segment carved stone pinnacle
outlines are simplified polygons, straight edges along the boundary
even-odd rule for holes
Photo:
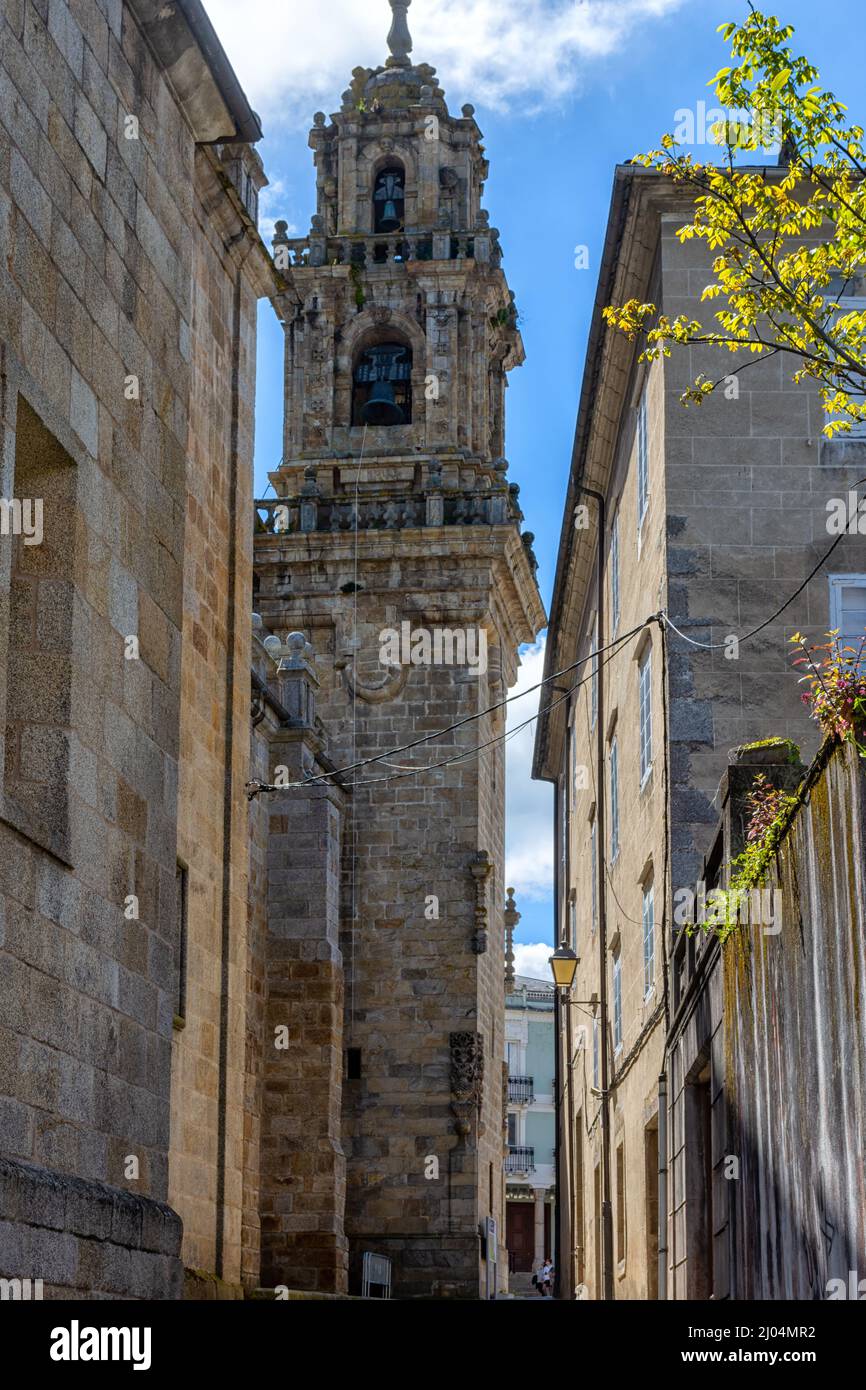
[[[389,63],[392,66],[409,67],[411,64],[409,56],[412,51],[412,38],[408,27],[407,12],[411,0],[390,0],[393,18],[387,41],[391,56]]]

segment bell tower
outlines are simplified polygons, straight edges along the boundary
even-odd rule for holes
[[[327,768],[352,769],[304,788],[272,793],[271,876],[282,884],[314,855],[336,855],[338,939],[316,931],[300,905],[296,923],[280,916],[278,957],[304,959],[308,983],[332,1021],[326,1042],[318,1031],[308,1046],[332,1048],[340,1060],[318,1114],[339,1112],[339,1137],[271,1125],[269,1153],[284,1175],[263,1176],[263,1247],[268,1278],[295,1287],[328,1287],[328,1274],[309,1284],[303,1266],[311,1242],[290,1233],[315,1230],[312,1187],[291,1178],[294,1159],[317,1151],[337,1190],[345,1179],[344,1228],[333,1232],[333,1288],[345,1287],[344,1248],[353,1292],[365,1252],[390,1258],[395,1296],[483,1296],[503,1274],[504,1212],[504,710],[499,705],[516,679],[519,645],[533,641],[544,622],[531,546],[503,450],[506,374],[524,358],[515,305],[502,270],[499,237],[481,204],[488,165],[472,105],[452,116],[432,66],[413,63],[407,0],[390,0],[393,18],[384,65],[355,69],[338,113],[316,113],[310,136],[316,171],[316,209],[308,236],[290,241],[285,223],[277,223],[273,255],[286,287],[277,304],[285,332],[285,457],[270,477],[276,496],[257,505],[256,608],[273,634],[303,633],[316,669],[317,731]],[[343,807],[337,846],[317,836],[287,844],[284,816],[292,798],[337,794]]]

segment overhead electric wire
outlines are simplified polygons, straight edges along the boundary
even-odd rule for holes
[[[607,652],[615,653],[624,643],[654,621],[663,623],[689,644],[704,650],[726,649],[728,643],[702,643],[683,632],[663,609],[607,645],[585,656],[527,688],[463,719],[405,744],[328,772],[308,776],[304,780],[281,785],[250,783],[247,789],[249,798],[264,792],[295,790],[322,784],[330,785],[334,779],[379,762],[389,765],[386,760],[442,737],[492,713],[548,685]],[[424,767],[396,771],[383,778],[371,778],[338,785],[348,788],[379,783],[438,769],[465,758],[503,740],[507,740],[525,728],[542,714],[554,709],[563,701],[557,700],[547,705],[518,727],[464,752]],[[842,531],[793,593],[767,618],[757,626],[741,636],[734,634],[739,642],[748,641],[762,631],[786,610],[827,562],[847,532]],[[602,667],[597,665],[589,677],[571,687],[564,698],[568,697]],[[855,483],[852,492],[866,484],[865,478]],[[710,622],[701,622],[702,627],[713,626]]]
[[[563,668],[524,690],[503,699],[482,710],[412,741],[329,772],[309,776],[302,781],[276,785],[255,783],[248,784],[254,794],[265,791],[282,791],[308,787],[321,783],[329,784],[329,780],[388,759],[442,737],[501,709],[585,665],[587,661],[620,647],[623,643],[641,632],[650,622],[657,621],[660,615],[653,614],[643,622],[605,646]],[[525,724],[516,729],[507,731],[508,736],[519,731]],[[556,707],[556,702],[545,707],[545,711]],[[360,785],[360,783],[340,783],[344,786]],[[541,711],[537,711],[531,718],[536,719]],[[430,769],[444,764],[429,765]],[[387,779],[367,779],[367,785],[370,781]],[[494,742],[507,735],[499,735]],[[464,752],[457,757],[468,756]]]
[[[394,772],[382,777],[373,777],[338,784],[345,789],[380,784],[439,769],[473,756],[498,743],[508,741],[534,722],[540,715],[537,711],[521,724],[486,741],[434,763]],[[607,648],[610,654],[597,670],[608,664],[623,645],[650,623],[658,619],[654,615],[632,632],[623,635]],[[286,784],[282,786],[258,786],[257,791],[280,791],[315,786],[321,779],[313,778],[306,782]],[[546,707],[550,711],[569,699],[573,692],[592,679],[597,672],[593,671],[581,681],[575,683],[559,698]],[[370,759],[358,765],[363,766],[381,759]],[[585,664],[587,657],[583,662],[575,665]],[[389,756],[383,753],[380,758]]]
[[[819,561],[788,599],[760,624],[744,635],[731,634],[741,643],[749,640],[760,632],[782,614],[799,595],[817,573],[821,570],[843,538],[848,534],[847,530],[842,530]],[[668,626],[682,638],[693,646],[707,650],[725,649],[729,642],[717,643],[704,643],[690,637],[675,625],[669,615],[665,612],[664,619]],[[856,493],[856,489],[866,485],[866,478],[859,481],[849,490]],[[698,626],[705,627],[712,626],[711,622],[700,622]],[[858,510],[860,500],[858,497]]]

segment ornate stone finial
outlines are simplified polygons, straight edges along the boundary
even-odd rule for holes
[[[514,896],[514,889],[510,887],[506,889],[507,897],[504,914],[505,936],[505,991],[506,995],[514,992],[516,984],[514,965],[513,937],[515,929],[522,915],[517,911]]]
[[[393,18],[387,41],[391,56],[388,61],[387,66],[411,67],[409,55],[412,51],[412,40],[408,26],[407,13],[411,0],[390,0]]]

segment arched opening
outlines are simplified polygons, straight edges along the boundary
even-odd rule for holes
[[[352,425],[394,426],[411,423],[412,413],[411,377],[412,373],[412,349],[407,342],[390,341],[367,346],[360,350],[353,370]]]
[[[396,232],[403,229],[405,217],[405,171],[400,163],[393,163],[380,170],[375,179],[373,194],[373,234],[383,234]]]

